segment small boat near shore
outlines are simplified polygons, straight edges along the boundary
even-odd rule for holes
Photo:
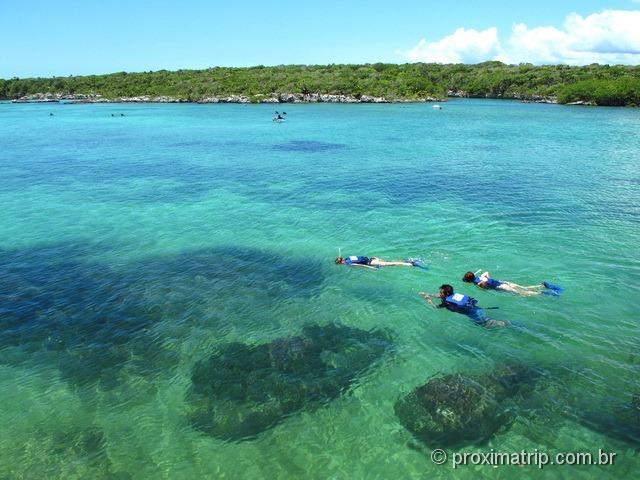
[[[442,110],[442,106],[438,104],[434,104],[432,108],[438,110]]]

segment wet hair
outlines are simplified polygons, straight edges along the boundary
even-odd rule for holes
[[[462,279],[463,281],[468,283],[473,282],[475,278],[475,274],[473,272],[467,271],[464,275]]]
[[[446,297],[447,297],[454,294],[454,290],[452,286],[448,284],[444,284],[440,286],[440,292]]]
[[[342,264],[344,260],[343,257],[339,256],[335,259],[335,264]]]

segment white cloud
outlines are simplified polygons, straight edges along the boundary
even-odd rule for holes
[[[619,11],[609,10],[598,14],[593,14],[584,18],[575,14],[570,15],[565,23],[568,33],[575,38],[575,48],[579,51],[592,51],[605,54],[611,53],[616,54],[640,54],[640,11]]]
[[[584,17],[577,14],[568,15],[561,29],[551,26],[530,28],[522,23],[514,24],[510,36],[503,44],[499,41],[497,28],[490,28],[482,31],[459,29],[452,34],[434,42],[428,42],[423,38],[412,50],[397,52],[409,61],[417,61],[443,63],[474,63],[489,60],[500,60],[506,63],[528,62],[538,64],[552,64],[559,63],[574,64],[605,63],[615,64],[620,63],[627,64],[640,63],[640,11],[607,10]]]
[[[458,28],[454,33],[435,42],[428,42],[423,38],[411,51],[399,52],[411,61],[418,61],[440,63],[476,63],[498,54],[500,50],[500,45],[495,27],[482,31],[471,29]]]

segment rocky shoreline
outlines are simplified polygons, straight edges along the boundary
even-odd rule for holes
[[[496,96],[486,95],[482,96],[472,95],[467,92],[459,90],[449,90],[445,98],[432,97],[416,98],[389,98],[366,95],[357,96],[336,94],[304,93],[290,93],[248,96],[244,95],[216,96],[203,97],[198,99],[189,99],[166,96],[151,96],[147,95],[126,97],[106,98],[99,94],[83,94],[39,93],[28,95],[12,100],[12,103],[202,103],[259,104],[298,103],[408,103],[445,102],[449,98],[486,98],[514,100],[519,100],[523,103],[559,104],[557,97],[549,95],[525,94],[515,93],[507,95]],[[594,106],[595,103],[587,101],[570,102],[566,105],[577,105]]]
[[[302,93],[289,93],[273,95],[261,95],[247,96],[243,95],[213,96],[196,99],[187,99],[168,96],[147,96],[149,95],[126,97],[106,98],[99,94],[82,94],[38,93],[25,96],[12,100],[12,103],[232,103],[236,104],[265,103],[273,104],[280,103],[406,103],[439,102],[446,101],[446,98],[429,97],[413,99],[390,99],[367,95],[356,96],[336,94]]]
[[[527,94],[517,93],[502,95],[493,95],[487,94],[482,96],[472,95],[467,92],[460,90],[449,90],[447,93],[448,97],[461,98],[479,98],[496,99],[519,100],[523,103],[535,103],[558,104],[558,100],[556,96],[548,95]],[[575,102],[574,104],[582,104],[586,105],[590,103],[584,103]]]

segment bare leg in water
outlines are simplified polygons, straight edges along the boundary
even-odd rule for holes
[[[502,320],[489,319],[482,325],[483,327],[488,329],[495,328],[502,328],[510,326],[512,324],[508,321]]]
[[[544,285],[523,286],[510,282],[503,282],[495,289],[517,294],[523,296],[531,296],[540,295],[544,289]]]
[[[375,267],[377,266],[381,267],[386,266],[406,266],[410,267],[414,266],[413,263],[401,261],[388,261],[382,260],[377,257],[371,257],[370,265]]]

